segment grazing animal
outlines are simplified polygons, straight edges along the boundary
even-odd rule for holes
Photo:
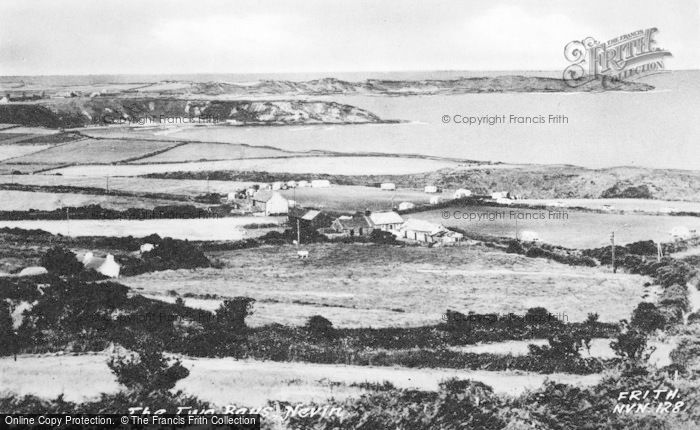
[[[303,259],[307,259],[309,254],[309,251],[307,250],[302,250],[304,251],[299,251],[297,252],[298,258]]]

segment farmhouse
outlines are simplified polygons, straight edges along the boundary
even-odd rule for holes
[[[85,268],[94,270],[108,277],[115,278],[119,276],[120,268],[121,267],[115,260],[113,254],[107,254],[106,258],[95,257],[92,252],[88,252],[83,256],[82,262]]]
[[[442,200],[440,196],[434,196],[432,197],[431,197],[429,202],[431,205],[435,205],[441,203],[441,199]]]
[[[436,193],[439,191],[437,186],[431,185],[427,185],[429,186],[425,186],[424,191],[426,193]]]
[[[358,213],[352,216],[342,216],[333,221],[332,225],[332,229],[337,232],[350,236],[366,236],[370,235],[373,229],[369,217],[364,214]]]
[[[369,214],[369,219],[373,228],[385,231],[392,231],[398,229],[399,226],[404,223],[403,218],[397,213],[393,211],[389,211],[387,212],[378,212]]]
[[[9,103],[9,98],[7,96],[3,96],[5,97],[0,98],[0,104],[5,104]]]
[[[396,186],[395,183],[384,183],[380,184],[380,189],[386,191],[394,191],[396,190]]]
[[[312,180],[311,183],[311,187],[314,188],[327,188],[331,185],[329,180]]]
[[[310,186],[310,184],[309,182],[305,180],[302,180],[298,182],[297,186],[300,188],[305,188]]]
[[[275,215],[284,215],[288,214],[289,208],[289,201],[283,197],[280,193],[275,191],[271,193],[265,192],[257,192],[252,199],[253,203],[253,209],[255,209],[264,212],[266,216]]]
[[[453,196],[455,200],[456,199],[464,198],[469,197],[472,195],[472,191],[465,189],[461,188],[457,190],[456,190]]]
[[[536,232],[527,230],[524,230],[520,235],[520,240],[528,242],[535,242],[540,240],[539,236]]]
[[[398,238],[416,241],[424,243],[454,243],[459,241],[463,238],[462,234],[451,231],[441,225],[418,219],[410,219],[401,225],[396,233]]]

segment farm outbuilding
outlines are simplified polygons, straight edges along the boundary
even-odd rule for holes
[[[396,190],[396,186],[395,183],[384,183],[380,184],[380,189],[386,191],[394,191]]]
[[[254,199],[257,207],[262,206],[262,209],[266,216],[275,215],[284,215],[288,214],[289,206],[289,201],[278,192],[272,192],[272,194],[262,193],[258,193]]]
[[[329,188],[331,185],[329,180],[312,180],[311,183],[311,187],[314,188]]]
[[[440,204],[442,200],[440,196],[433,196],[432,198],[431,196],[429,203],[432,205]]]
[[[431,185],[427,185],[429,186],[425,186],[424,191],[426,193],[437,193],[439,190],[437,186]]]
[[[385,212],[375,212],[369,214],[369,219],[371,223],[373,228],[378,229],[385,231],[389,231],[396,230],[404,221],[402,217],[397,213],[393,211],[389,211]]]
[[[332,229],[337,232],[350,236],[369,236],[373,230],[371,222],[365,214],[358,213],[352,216],[342,216],[334,220],[332,224]]]
[[[428,221],[413,218],[408,220],[400,226],[396,234],[398,238],[406,239],[423,243],[454,243],[459,241],[463,238],[462,234],[450,230],[439,224],[435,224]]]
[[[309,182],[305,180],[300,180],[297,185],[299,188],[303,188],[310,187],[310,183]]]

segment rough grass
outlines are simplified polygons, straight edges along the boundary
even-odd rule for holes
[[[540,259],[533,259],[480,247],[433,248],[415,247],[394,247],[352,244],[304,245],[310,252],[309,260],[297,260],[295,247],[289,246],[260,248],[213,253],[209,256],[223,263],[223,269],[160,272],[120,280],[125,284],[145,294],[164,296],[169,290],[195,297],[187,305],[214,308],[219,305],[217,300],[201,300],[207,293],[220,297],[248,296],[257,299],[256,312],[249,320],[253,326],[274,322],[299,325],[315,314],[323,315],[339,327],[361,327],[417,326],[439,323],[446,309],[468,312],[525,313],[529,308],[542,306],[570,321],[583,321],[591,311],[598,313],[601,321],[616,321],[628,317],[644,293],[643,285],[647,278],[619,273],[614,275],[595,268],[572,267]]]
[[[135,140],[100,140],[86,139],[60,145],[46,150],[12,160],[17,163],[36,163],[59,164],[74,163],[78,164],[91,163],[111,163],[129,160],[173,147],[178,144],[174,142],[141,141]],[[101,175],[105,177],[106,173]]]
[[[139,164],[156,163],[168,163],[185,162],[205,160],[220,160],[273,157],[280,156],[288,156],[289,153],[278,149],[261,147],[254,147],[246,145],[236,144],[206,143],[188,143],[159,154],[141,159],[135,162]]]

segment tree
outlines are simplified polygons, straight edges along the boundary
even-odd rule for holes
[[[255,299],[240,296],[232,299],[225,300],[216,312],[216,318],[220,325],[230,328],[234,330],[239,329],[243,329],[246,327],[245,322],[245,318],[253,314],[253,306]]]
[[[60,275],[75,275],[79,273],[83,270],[83,264],[79,261],[74,253],[62,247],[57,246],[47,250],[45,254],[41,257],[40,264],[47,269],[48,272]]]

